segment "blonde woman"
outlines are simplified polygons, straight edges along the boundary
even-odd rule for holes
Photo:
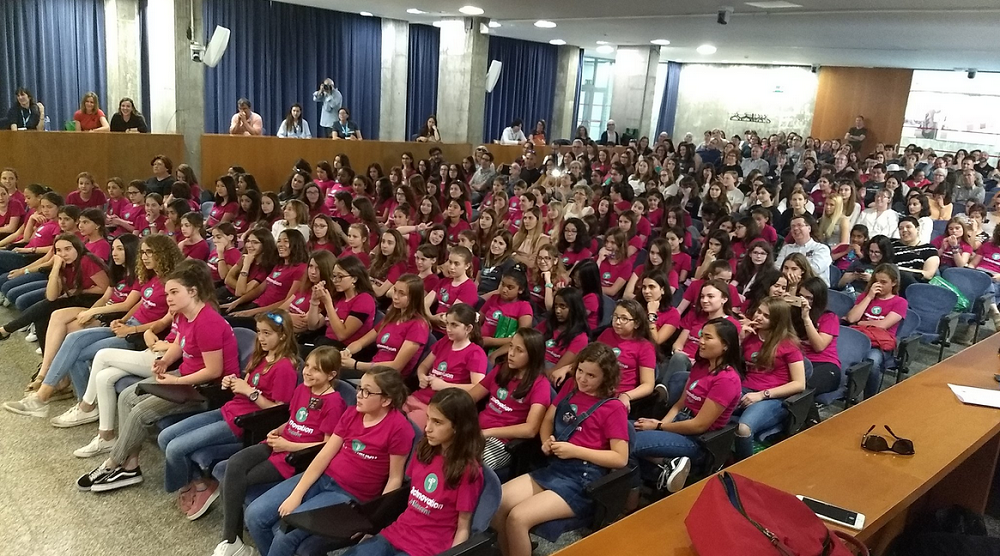
[[[844,215],[843,206],[843,200],[839,193],[831,192],[826,197],[823,214],[818,223],[818,240],[832,248],[838,245],[847,244],[849,240],[851,227],[849,219]]]
[[[78,132],[106,132],[110,131],[110,124],[104,112],[100,109],[98,97],[95,92],[87,92],[81,99],[80,109],[73,114],[74,130]]]
[[[534,268],[534,254],[538,247],[549,242],[549,238],[544,234],[540,208],[535,206],[523,213],[521,225],[512,240],[514,248],[514,259],[530,268]]]
[[[569,274],[562,263],[561,256],[556,246],[550,242],[542,245],[536,250],[535,257],[536,267],[530,270],[528,275],[530,300],[537,314],[541,314],[545,311],[550,311],[553,305],[555,292],[569,284]]]

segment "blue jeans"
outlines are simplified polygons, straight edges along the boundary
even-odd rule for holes
[[[745,459],[753,454],[753,440],[756,435],[769,429],[779,424],[787,417],[788,412],[784,409],[782,399],[770,399],[757,402],[745,408],[737,408],[730,420],[746,426],[751,430],[750,435],[744,437],[737,434],[735,442],[735,451],[738,459]],[[755,391],[748,388],[743,388],[741,393],[746,394]]]
[[[41,284],[41,288],[36,284],[25,284],[10,290],[9,294],[11,295],[10,299],[18,310],[22,312],[33,305],[45,299],[45,284]]]
[[[8,279],[8,274],[0,274],[0,294],[1,292],[5,297],[11,289],[25,284],[37,282],[46,282],[48,278],[48,273],[30,272],[12,279]]]
[[[677,457],[688,457],[694,462],[703,454],[700,446],[692,437],[673,432],[651,430],[653,431],[637,431],[633,448],[633,453],[639,460],[640,469],[644,477],[656,472],[651,460],[656,459],[668,460]],[[686,420],[684,416],[678,415],[675,421]]]
[[[0,251],[0,274],[6,274],[11,271],[25,266],[38,258],[37,256],[33,258],[21,253],[16,253],[12,251],[5,251]]]
[[[198,450],[212,446],[239,443],[240,439],[236,436],[222,417],[221,409],[196,414],[164,429],[157,438],[157,442],[165,454],[165,490],[172,493],[194,480],[193,466],[189,456]]]
[[[865,359],[871,360],[873,364],[864,389],[864,398],[868,399],[878,393],[881,385],[883,374],[885,370],[885,354],[882,350],[875,348],[871,348]]]
[[[342,556],[408,556],[406,553],[398,550],[394,547],[381,535],[377,535],[364,541],[344,552]]]
[[[132,349],[125,339],[116,337],[109,327],[96,327],[79,330],[67,335],[57,352],[43,383],[54,386],[68,374],[78,398],[82,397],[88,386],[92,363],[98,351],[107,348]],[[133,318],[126,323],[129,327],[141,324]]]
[[[302,475],[298,474],[281,482],[253,501],[245,511],[245,523],[259,551],[270,556],[293,556],[297,547],[311,534],[298,529],[283,534],[278,527],[280,518],[277,511],[280,506],[296,487]],[[330,476],[324,473],[307,491],[303,498],[303,502],[294,513],[350,502],[356,499],[342,489]]]

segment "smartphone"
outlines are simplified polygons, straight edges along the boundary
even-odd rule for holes
[[[864,527],[865,519],[864,514],[855,512],[814,499],[798,495],[796,496],[802,501],[820,518],[835,524],[856,530],[860,530]]]

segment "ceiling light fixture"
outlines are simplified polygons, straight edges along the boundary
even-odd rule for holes
[[[500,28],[501,24],[498,22],[494,20],[490,20],[488,24],[489,28]]]
[[[549,41],[549,44],[558,46],[565,45],[567,41],[560,39],[554,39]]]
[[[440,21],[433,21],[431,25],[439,29],[444,27],[444,21],[438,20]]]
[[[783,0],[765,0],[763,1],[745,2],[746,5],[763,9],[780,9],[801,8],[803,5],[796,4]]]
[[[415,15],[419,15],[428,13],[416,8],[411,8],[406,10],[409,14]]]
[[[710,44],[704,44],[699,46],[696,50],[699,54],[704,55],[709,55],[713,54],[717,51],[716,47]]]
[[[482,15],[484,12],[484,10],[478,7],[472,6],[467,5],[460,8],[459,12],[463,14],[473,16]]]
[[[670,44],[670,41],[665,39],[656,39],[650,41],[652,44],[661,46],[665,46]]]
[[[373,17],[373,15],[371,12],[363,11],[358,13],[360,14],[358,15],[365,17]]]
[[[602,45],[597,47],[596,52],[603,54],[611,54],[615,52],[615,47],[607,44]]]
[[[598,45],[606,45],[611,44],[607,41],[600,40],[595,42]]]
[[[543,28],[554,28],[558,25],[554,22],[546,20],[539,20],[534,23],[534,27]]]

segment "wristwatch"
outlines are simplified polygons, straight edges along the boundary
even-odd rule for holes
[[[256,402],[261,394],[261,390],[255,389],[249,396],[249,400],[252,402]]]
[[[771,395],[769,390],[764,390],[763,393],[763,398],[766,400],[771,398]]]
[[[661,431],[662,429],[662,421],[661,421],[657,423],[656,428],[657,431]]]
[[[656,323],[658,319],[658,317],[656,313],[650,312],[647,315],[647,319],[649,323]]]

